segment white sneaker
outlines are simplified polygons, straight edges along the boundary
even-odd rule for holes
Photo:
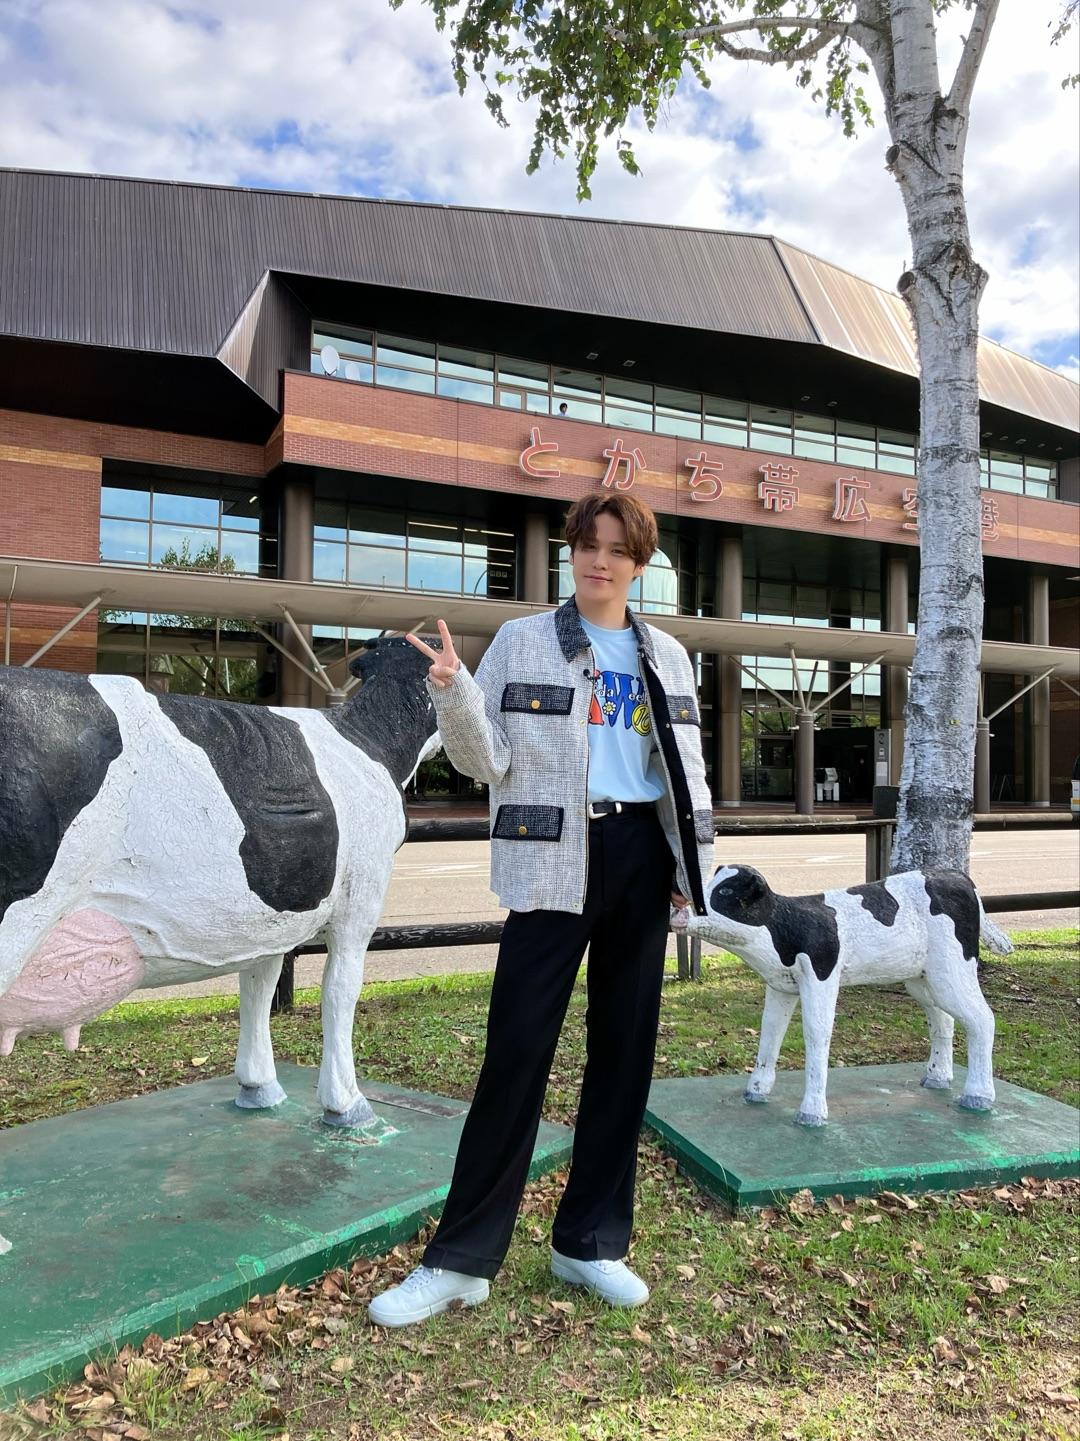
[[[562,1255],[553,1249],[551,1255],[552,1272],[558,1278],[572,1285],[586,1287],[612,1306],[635,1307],[646,1303],[650,1294],[647,1286],[623,1261],[603,1260],[584,1261]]]
[[[444,1312],[456,1300],[467,1306],[479,1304],[489,1297],[489,1284],[487,1280],[440,1268],[429,1268],[422,1265],[412,1271],[402,1283],[383,1292],[368,1305],[368,1316],[372,1323],[384,1327],[394,1327],[411,1325]]]

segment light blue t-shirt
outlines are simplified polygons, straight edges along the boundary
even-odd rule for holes
[[[591,644],[595,663],[594,690],[588,725],[589,757],[588,801],[618,800],[625,802],[646,802],[656,800],[664,793],[665,785],[652,725],[648,697],[641,674],[636,636],[632,628],[613,630],[597,626],[582,617],[582,625]]]

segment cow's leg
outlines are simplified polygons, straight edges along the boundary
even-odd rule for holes
[[[801,955],[797,963],[801,1012],[805,1046],[805,1088],[800,1109],[795,1119],[796,1123],[805,1126],[819,1126],[825,1123],[828,1115],[826,1092],[830,1047],[839,987],[839,971],[837,967],[824,982],[816,977],[807,958]]]
[[[964,958],[957,943],[950,938],[947,946],[956,953],[945,958],[933,954],[928,961],[926,979],[933,1001],[964,1027],[967,1040],[967,1076],[964,1091],[958,1103],[962,1108],[981,1111],[991,1109],[995,1100],[992,1065],[995,1024],[994,1017],[979,988],[975,961]]]
[[[269,1025],[270,1007],[284,957],[277,955],[239,972],[240,998],[240,1033],[236,1059],[235,1072],[240,1088],[236,1101],[237,1106],[248,1109],[263,1109],[276,1106],[287,1098],[277,1079]]]
[[[774,1087],[778,1054],[798,998],[798,992],[779,989],[767,984],[761,1027],[759,1048],[755,1067],[746,1084],[744,1099],[748,1102],[765,1102]]]
[[[361,935],[347,939],[331,938],[328,944],[328,958],[322,981],[322,1005],[323,1052],[317,1094],[324,1108],[323,1120],[329,1126],[359,1128],[372,1125],[377,1119],[374,1111],[357,1086],[353,1053],[353,1028],[355,1008],[362,984],[366,949],[373,927]]]
[[[953,1079],[953,1052],[954,1022],[952,1016],[935,1004],[928,986],[922,977],[908,979],[905,983],[906,989],[924,1010],[929,1026],[931,1046],[928,1064],[921,1083],[924,1087],[936,1089],[949,1089]]]

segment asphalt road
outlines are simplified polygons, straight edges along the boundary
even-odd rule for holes
[[[398,854],[380,925],[500,918],[503,914],[488,888],[488,846],[484,841],[408,843]],[[985,895],[1075,889],[1080,885],[1080,832],[1069,826],[1047,826],[1039,830],[984,831],[973,835],[971,874]],[[733,843],[718,841],[716,861],[750,864],[761,870],[775,890],[800,895],[863,882],[865,845],[862,835],[812,835],[744,837]],[[464,946],[440,949],[371,953],[366,964],[366,980],[383,980],[456,972],[477,972],[494,968],[495,946]],[[994,921],[1008,931],[1080,925],[1080,909],[995,914]],[[233,975],[169,991],[170,996],[236,992],[238,979]],[[296,968],[297,986],[318,985],[322,966],[321,957],[301,957]],[[674,955],[674,937],[669,938],[669,955]],[[161,993],[138,992],[134,998]]]

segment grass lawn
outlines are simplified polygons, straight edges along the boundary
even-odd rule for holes
[[[366,1300],[417,1263],[421,1242],[335,1272],[309,1287],[251,1301],[244,1311],[103,1360],[84,1382],[0,1416],[0,1438],[66,1435],[223,1441],[336,1438],[346,1441],[621,1441],[854,1441],[858,1438],[1060,1438],[1080,1436],[1076,1365],[1079,1183],[1042,1181],[949,1197],[813,1202],[806,1197],[738,1219],[700,1194],[653,1145],[643,1140],[633,1261],[654,1291],[643,1311],[615,1313],[552,1280],[547,1267],[548,1230],[563,1176],[547,1177],[529,1187],[508,1260],[488,1304],[394,1334],[369,1327]],[[232,1070],[237,1028],[235,998],[124,1004],[84,1029],[81,1052],[68,1056],[55,1036],[26,1039],[0,1068],[0,1126],[22,1122]],[[458,976],[369,986],[357,1008],[356,1047],[363,1072],[378,1080],[468,1097],[482,1054],[489,976]],[[1077,1105],[1080,974],[1076,931],[1029,933],[1013,956],[987,965],[983,988],[997,1017],[996,1074]],[[762,986],[746,967],[726,956],[705,959],[701,985],[671,983],[665,990],[656,1075],[679,1076],[749,1071],[756,1048]],[[833,1044],[833,1062],[925,1061],[926,1023],[902,989],[844,991]],[[583,1057],[584,990],[579,984],[553,1069],[544,1116],[571,1124]],[[277,1057],[315,1065],[321,1052],[316,992],[300,992],[295,1013],[272,1020]],[[801,1035],[796,1018],[781,1063],[801,1068]]]

